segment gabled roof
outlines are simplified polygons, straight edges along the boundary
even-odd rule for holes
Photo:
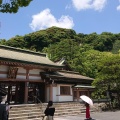
[[[64,77],[76,79],[89,80],[95,80],[92,78],[81,75],[77,72],[69,71],[65,71],[63,70],[58,72],[59,74],[64,76]]]
[[[57,64],[53,62],[47,58],[46,54],[35,52],[30,51],[16,48],[12,47],[4,46],[5,45],[0,45],[0,60],[12,61],[17,62],[28,64],[39,65],[49,66],[54,67],[62,68],[65,66],[58,64]]]
[[[92,83],[94,79],[92,78],[81,75],[77,72],[72,71],[60,70],[62,71],[54,72],[49,72],[47,73],[45,72],[41,74],[45,77],[43,78],[48,78],[55,81],[59,82],[63,82],[66,83],[64,82],[75,83],[73,84],[78,83],[90,83],[91,84]]]

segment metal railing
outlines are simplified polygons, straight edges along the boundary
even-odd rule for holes
[[[7,93],[7,91],[3,88],[0,87],[0,93],[4,95],[8,94]]]
[[[46,107],[37,96],[32,96],[35,98],[36,102],[37,104],[38,102],[37,101],[39,101],[41,108],[42,112],[44,113]]]

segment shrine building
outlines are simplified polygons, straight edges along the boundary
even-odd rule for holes
[[[86,95],[91,96],[91,94],[94,89],[91,85],[94,79],[89,77],[83,76],[76,72],[66,70],[64,64],[59,63],[55,63],[50,60],[49,59],[46,54],[21,49],[2,45],[0,45],[0,95],[5,96],[3,95],[7,95],[7,101],[10,103],[17,104],[30,103],[34,103],[38,101],[45,102],[49,102],[47,101],[52,100],[54,102],[80,101],[79,100],[80,95]]]

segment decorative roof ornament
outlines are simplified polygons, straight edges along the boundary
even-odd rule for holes
[[[55,63],[62,65],[66,60],[64,56],[60,61],[59,61]]]

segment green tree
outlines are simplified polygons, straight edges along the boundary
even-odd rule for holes
[[[96,88],[95,95],[97,94],[102,95],[108,90],[108,86],[110,86],[110,90],[116,90],[118,95],[118,101],[117,101],[119,104],[120,106],[120,96],[119,98],[120,94],[119,96],[120,86],[120,56],[118,54],[114,55],[116,54],[112,54],[110,55],[105,58],[104,59],[99,66],[98,72],[99,71],[95,81],[94,80],[93,84]]]
[[[103,58],[109,54],[112,54],[107,52],[102,52],[95,50],[92,49],[92,47],[88,46],[88,49],[86,44],[83,48],[83,45],[79,50],[78,54],[75,55],[77,56],[73,59],[73,63],[72,67],[74,70],[79,72],[80,74],[94,78],[96,78],[96,76],[98,72],[98,67]]]
[[[112,53],[116,53],[114,54],[119,53],[120,47],[120,40],[116,40],[113,45]]]
[[[43,51],[43,52],[47,52],[51,60],[55,61],[59,60],[64,57],[69,62],[71,62],[74,57],[75,54],[78,50],[79,46],[78,45],[74,40],[70,39],[65,39],[55,44],[50,44],[47,50],[46,47]]]
[[[4,1],[6,0],[0,0],[0,12],[5,13],[14,13],[18,12],[19,7],[25,7],[29,5],[32,0],[10,0]]]
[[[20,48],[25,48],[25,44],[24,40],[22,36],[16,35],[16,36],[7,41],[6,42],[7,47],[8,46]]]
[[[0,39],[0,44],[2,45],[6,45],[6,40],[4,39]]]

